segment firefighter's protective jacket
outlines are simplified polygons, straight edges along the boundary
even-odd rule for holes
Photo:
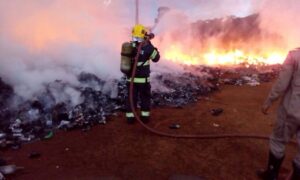
[[[156,62],[158,62],[160,58],[160,55],[157,49],[152,45],[150,41],[146,41],[141,48],[137,65],[135,78],[148,78],[150,75],[150,63],[151,61]],[[137,42],[132,42],[132,46],[136,49],[135,50],[133,54],[132,67],[134,63],[134,57],[136,56],[139,43]],[[128,78],[130,78],[129,76]]]
[[[281,107],[283,107],[287,113],[287,115],[292,117],[300,121],[300,48],[290,51],[287,57],[284,62],[282,71],[281,72],[277,81],[272,88],[272,89],[266,101],[264,102],[267,104],[272,104],[273,102],[281,97],[283,97]]]

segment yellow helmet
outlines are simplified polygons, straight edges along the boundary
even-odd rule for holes
[[[139,38],[143,39],[143,37],[144,39],[147,32],[146,28],[142,25],[140,24],[138,24],[134,26],[132,30],[132,37]]]

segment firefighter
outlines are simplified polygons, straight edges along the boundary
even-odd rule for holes
[[[133,27],[132,32],[132,40],[130,43],[133,48],[133,52],[131,54],[131,70],[133,69],[134,60],[138,52],[138,48],[141,44],[141,49],[139,53],[139,56],[137,64],[135,76],[133,80],[134,84],[133,89],[133,98],[135,109],[137,106],[137,102],[139,98],[141,102],[140,104],[141,110],[141,119],[143,123],[148,123],[150,116],[151,93],[150,76],[150,61],[158,62],[160,58],[160,55],[157,49],[152,44],[149,39],[153,37],[153,34],[148,34],[146,28],[142,25],[138,24]],[[129,90],[131,78],[131,71],[127,75],[127,86],[128,92],[126,106],[126,116],[128,124],[133,124],[136,119],[132,110],[130,106],[129,94]]]
[[[285,155],[285,147],[291,138],[296,135],[297,141],[300,147],[300,78],[300,48],[290,51],[287,57],[284,62],[282,70],[277,81],[272,88],[262,108],[262,113],[267,114],[268,110],[273,103],[281,97],[282,97],[277,113],[277,117],[276,124],[271,135],[270,140],[270,147],[268,164],[266,170],[258,172],[258,176],[262,179],[269,180],[274,180],[278,178],[279,170]],[[293,167],[293,171],[292,180],[300,180],[300,150],[292,163]]]

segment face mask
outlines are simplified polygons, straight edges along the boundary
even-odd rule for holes
[[[132,40],[134,41],[141,42],[145,40],[142,38],[136,37],[132,37]]]

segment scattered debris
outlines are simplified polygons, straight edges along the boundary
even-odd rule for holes
[[[38,152],[31,152],[28,157],[31,159],[36,159],[40,157],[42,155]]]
[[[261,84],[262,83],[269,82],[276,78],[278,75],[281,68],[281,66],[279,65],[259,66],[255,66],[253,65],[247,68],[232,68],[228,70],[223,70],[222,74],[231,74],[236,75],[232,77],[228,77],[224,76],[223,80],[221,77],[221,83],[228,85],[233,85],[240,86],[244,85],[257,86]]]
[[[224,110],[221,108],[215,108],[217,109],[213,109],[212,108],[211,113],[213,116],[218,116],[223,113]]]
[[[1,172],[0,174],[0,180],[5,180],[5,178],[3,174]]]
[[[45,134],[44,139],[51,139],[54,135],[53,131],[50,131],[46,136]]]
[[[9,175],[14,173],[18,170],[25,169],[22,167],[18,167],[15,165],[6,165],[4,166],[0,166],[0,173],[4,175]]]
[[[178,124],[172,124],[168,127],[171,129],[179,129],[181,126]]]
[[[216,123],[213,123],[213,126],[217,128],[218,127],[220,127],[220,125]]]

